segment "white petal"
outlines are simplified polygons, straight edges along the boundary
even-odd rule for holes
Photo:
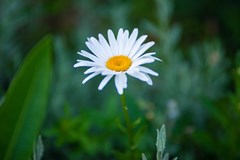
[[[121,85],[123,88],[127,88],[127,77],[125,73],[121,73],[118,75],[121,81],[120,80]]]
[[[118,75],[116,75],[115,78],[115,85],[117,90],[120,95],[124,94],[123,93],[123,87],[121,81],[121,77]]]
[[[127,74],[128,74],[142,81],[143,81],[147,82],[148,80],[149,79],[145,76],[146,75],[140,72],[136,72],[130,73],[132,72],[127,72]]]
[[[97,46],[95,46],[91,43],[90,42],[86,42],[87,47],[94,53],[92,54],[94,54],[98,57],[103,60],[106,60],[107,58],[108,57],[104,56],[105,55],[100,52],[102,51],[100,51],[95,47]]]
[[[93,73],[88,76],[83,80],[82,84],[85,84],[87,81],[101,73],[97,72],[95,72]]]
[[[153,56],[142,56],[140,57],[136,60],[145,59],[154,59],[154,62],[156,60],[162,62],[162,60]]]
[[[119,29],[117,37],[117,44],[118,48],[117,55],[122,54],[123,54],[123,29],[121,29],[123,28]]]
[[[155,59],[153,60],[163,61],[161,59],[151,56],[157,54],[154,52],[149,52],[151,53],[147,53],[141,56],[136,59],[137,60],[148,58]]]
[[[131,51],[130,50],[130,54],[128,55],[130,58],[133,57],[138,50],[141,45],[145,40],[147,37],[147,35],[144,35],[140,37],[135,43]]]
[[[98,88],[98,90],[102,90],[112,77],[112,75],[109,75],[105,77],[101,82]]]
[[[139,59],[133,62],[132,66],[129,68],[134,67],[144,64],[149,63],[150,63],[154,62],[154,58],[145,58],[143,59]]]
[[[145,74],[145,76],[149,79],[145,82],[147,82],[147,84],[152,85],[153,85],[153,84],[152,80],[148,74]]]
[[[132,74],[135,72],[139,72],[139,69],[137,67],[133,67],[133,68],[127,70],[125,73],[129,73]]]
[[[115,75],[119,73],[108,69],[104,69],[101,74],[102,75]]]
[[[123,73],[122,75],[121,73],[123,84],[123,88],[127,88],[127,77],[125,73]]]
[[[147,56],[151,56],[156,54],[156,52],[149,52],[151,53],[146,53],[143,55],[141,57]],[[140,57],[139,57],[139,58],[140,58]]]
[[[154,42],[149,42],[147,43],[142,45],[136,53],[132,58],[134,60],[141,56],[143,53],[155,44]]]
[[[158,61],[161,61],[162,63],[162,60],[156,57],[151,56],[151,58],[153,58]]]
[[[138,33],[138,29],[135,28],[129,38],[124,50],[124,55],[127,55],[128,56],[133,46],[134,45],[137,38]]]
[[[117,47],[117,42],[113,33],[112,30],[108,30],[108,38],[111,50],[112,50],[113,54],[113,55],[117,55],[118,49],[117,50],[118,45]]]
[[[102,45],[108,55],[108,57],[112,57],[113,55],[113,54],[109,45],[105,38],[100,34],[98,35],[100,44]]]
[[[153,70],[150,69],[146,67],[141,66],[137,67],[141,70],[140,71],[154,76],[158,76],[158,73],[153,71]]]
[[[101,53],[107,57],[109,57],[107,53],[106,52],[103,47],[96,38],[92,37],[91,36],[91,40],[93,44]]]
[[[89,61],[82,60],[78,60],[80,61],[73,66],[75,67],[79,67],[84,66],[88,67],[89,66],[97,66],[97,64],[93,62]]]
[[[126,55],[124,53],[126,52],[124,52],[127,46],[127,44],[129,36],[129,32],[130,31],[126,30],[123,35],[123,48],[121,54]]]
[[[95,71],[97,67],[92,67],[88,69],[84,72],[84,74],[88,74],[94,72],[95,72]]]
[[[92,54],[88,53],[87,51],[81,50],[82,51],[77,53],[85,57],[90,59],[95,62],[102,63],[103,63],[103,61],[97,57]]]
[[[95,72],[102,72],[104,69],[101,67],[92,67],[88,69],[83,73],[86,74],[87,74]]]

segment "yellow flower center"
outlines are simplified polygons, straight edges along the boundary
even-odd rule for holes
[[[126,56],[121,55],[119,56],[114,56],[109,59],[108,60],[106,63],[106,67],[111,70],[119,72],[124,71],[125,71],[130,67],[132,63],[131,59]]]

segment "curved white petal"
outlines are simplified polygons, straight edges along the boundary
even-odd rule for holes
[[[108,55],[108,57],[114,56],[113,55],[112,51],[108,43],[104,37],[103,38],[102,34],[100,34],[98,35],[100,44],[102,45]]]
[[[94,54],[101,59],[105,60],[108,58],[102,54],[101,51],[100,51],[95,47],[97,46],[95,46],[91,43],[90,42],[86,42],[87,47],[91,50],[93,54]]]
[[[117,55],[118,50],[117,46],[118,48],[117,43],[117,42],[113,33],[112,30],[108,30],[108,38],[111,50],[112,50],[113,54],[113,55]]]
[[[149,42],[145,44],[144,44],[141,46],[140,47],[138,51],[136,53],[132,58],[134,60],[141,56],[143,54],[145,54],[143,53],[155,44],[154,42]]]
[[[126,73],[130,73],[139,72],[140,71],[138,67],[133,67],[124,72]]]
[[[75,64],[74,63],[74,67],[84,67],[82,66],[86,67],[93,66],[97,66],[99,65],[91,61],[81,60],[79,60],[79,62]]]
[[[108,69],[104,69],[101,74],[104,75],[114,75],[119,74],[119,73]]]
[[[154,57],[153,58],[158,61],[163,61],[161,59]]]
[[[82,82],[82,84],[85,84],[87,81],[101,73],[97,72],[95,72],[91,74],[85,78]]]
[[[119,29],[117,37],[117,44],[118,48],[117,55],[124,53],[123,52],[123,29],[121,29],[123,28]]]
[[[114,75],[109,75],[105,77],[101,82],[98,88],[98,90],[102,90],[109,81],[113,76]]]
[[[154,62],[154,58],[143,58],[145,59],[140,59],[133,62],[132,66],[129,68],[134,67],[145,64]]]
[[[156,52],[148,52],[150,53],[146,53],[140,57],[139,58],[147,56],[151,56],[156,54]]]
[[[93,66],[95,67],[92,67],[88,69],[83,73],[86,74],[87,74],[95,72],[101,72],[105,69],[104,68]]]
[[[123,46],[121,54],[125,55],[125,49],[126,49],[129,36],[129,32],[130,31],[126,30],[123,35],[123,43],[122,41],[123,45]]]
[[[95,70],[98,68],[94,66],[95,67],[92,67],[88,69],[83,73],[86,74],[87,74],[95,72]]]
[[[153,85],[153,84],[152,80],[148,74],[143,74],[149,79],[145,82],[147,82],[147,84],[152,85]]]
[[[140,71],[154,76],[158,76],[158,73],[153,71],[153,70],[150,69],[146,67],[142,66],[138,66],[138,67]]]
[[[121,81],[121,77],[118,75],[116,75],[115,78],[115,85],[117,90],[120,95],[124,94],[123,93],[123,87]]]
[[[109,57],[105,50],[96,38],[92,37],[90,38],[93,44],[99,51],[100,52],[102,53],[100,54],[106,55],[104,56]]]
[[[140,37],[135,43],[133,47],[128,56],[131,58],[132,57],[133,57],[141,45],[145,40],[147,37],[147,35],[144,35]]]
[[[132,72],[127,72],[128,75],[129,73],[129,75],[134,77],[142,81],[143,81],[147,82],[148,80],[149,79],[145,76],[146,75],[140,72],[136,72],[130,73]]]
[[[121,81],[122,86],[123,88],[127,88],[127,77],[125,73],[120,73],[122,74],[119,74]]]
[[[125,47],[124,52],[123,54],[128,56],[132,48],[136,41],[138,34],[138,29],[135,28],[129,38],[127,42]]]
[[[93,61],[99,63],[103,63],[103,61],[97,57],[92,54],[89,53],[89,52],[82,50],[80,50],[82,51],[77,53],[79,54],[87,58],[88,58]]]
[[[162,60],[156,57],[152,56],[153,55],[157,54],[155,52],[152,52],[144,54],[136,59],[135,58],[135,62],[137,60],[149,58],[152,59],[159,61],[163,61]]]

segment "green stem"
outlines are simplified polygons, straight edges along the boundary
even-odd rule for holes
[[[129,117],[128,108],[126,103],[126,99],[124,94],[122,94],[121,97],[122,110],[123,110],[125,118],[126,126],[127,124],[127,132],[129,144],[131,151],[130,156],[132,160],[133,158],[133,153],[132,151],[134,148],[133,135],[132,128],[133,130],[132,125],[132,124]]]

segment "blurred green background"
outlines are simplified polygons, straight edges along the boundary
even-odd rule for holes
[[[118,126],[118,121],[123,121],[119,98],[112,82],[107,85],[102,92],[96,90],[102,77],[98,77],[84,85],[81,83],[85,76],[83,75],[84,69],[74,69],[73,65],[79,57],[76,53],[82,49],[86,49],[85,42],[87,37],[95,36],[99,33],[106,35],[108,29],[112,29],[116,33],[120,27],[132,31],[134,27],[139,29],[140,33],[149,35],[148,41],[152,40],[157,43],[151,50],[157,52],[157,57],[161,58],[163,62],[149,65],[149,67],[158,72],[160,77],[153,77],[154,86],[149,86],[130,77],[126,94],[130,115],[133,120],[141,117],[140,125],[145,127],[139,138],[138,151],[140,156],[143,151],[149,159],[155,159],[155,145],[156,129],[165,123],[167,131],[167,152],[184,160],[217,159],[240,159],[240,49],[240,1],[234,0],[202,0],[197,1],[183,0],[179,1],[175,0],[74,0],[0,0],[0,97],[3,97],[17,70],[28,52],[45,34],[52,33],[54,41],[54,69],[47,115],[41,131],[44,147],[44,154],[43,159],[73,160],[86,159],[115,159],[116,151],[126,152],[127,139]]]

